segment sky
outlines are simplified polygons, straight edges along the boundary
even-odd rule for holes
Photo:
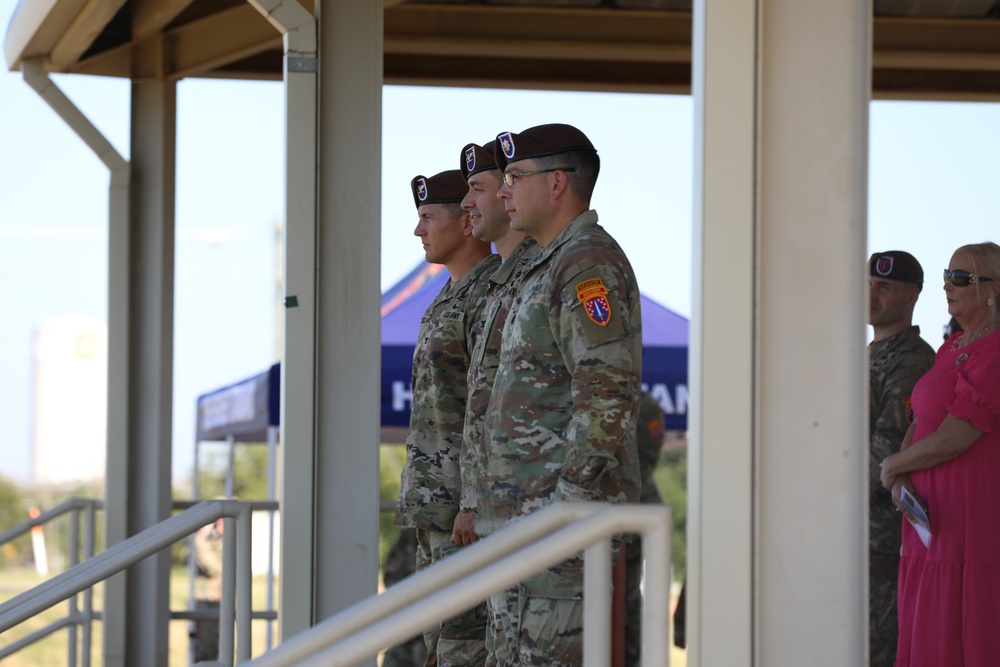
[[[283,211],[282,90],[279,83],[187,80],[178,85],[173,468],[175,485],[191,477],[196,396],[266,370],[275,361],[276,289],[275,236]],[[383,101],[382,247],[381,286],[385,291],[424,259],[413,232],[416,218],[408,184],[412,176],[457,168],[460,148],[469,142],[484,143],[503,131],[519,131],[540,123],[559,122],[574,124],[590,137],[603,161],[592,204],[605,227],[618,239],[634,266],[643,293],[686,317],[691,314],[692,100],[687,96],[450,89],[386,86]],[[0,475],[24,481],[30,474],[32,338],[38,323],[56,316],[79,315],[107,321],[107,227],[108,171],[16,72],[0,74],[0,415],[6,434],[0,441]],[[920,260],[928,277],[914,316],[926,340],[936,348],[948,317],[939,276],[954,249],[966,243],[999,239],[1000,104],[875,102],[871,106],[869,186],[869,250],[906,249]],[[97,77],[55,76],[55,81],[125,157],[129,155],[128,82]],[[0,0],[0,35],[5,32],[15,1]]]

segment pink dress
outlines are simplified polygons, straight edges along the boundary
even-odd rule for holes
[[[935,364],[915,386],[911,400],[916,422],[914,443],[937,429],[948,413],[973,424],[983,435],[958,457],[928,469],[910,473],[915,489],[927,506],[933,535],[928,549],[924,547],[915,530],[904,519],[898,593],[899,640],[895,667],[994,667],[1000,665],[1000,330],[955,351],[952,345],[961,334],[955,334],[938,350]]]

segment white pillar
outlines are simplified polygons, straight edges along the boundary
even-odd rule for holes
[[[382,3],[365,0],[321,0],[317,3],[320,26],[319,260],[317,312],[317,377],[318,389],[316,469],[316,620],[324,619],[377,592],[378,560],[378,448],[380,437],[380,286],[382,58]]]
[[[281,500],[279,623],[281,637],[285,639],[310,628],[314,624],[315,546],[315,514],[314,503],[317,387],[316,368],[317,259],[318,227],[317,211],[318,71],[316,43],[316,22],[285,34],[284,82],[285,88],[285,169],[284,279],[283,350],[281,362]]]
[[[175,191],[176,83],[161,81],[132,82],[131,145],[131,204],[128,219],[113,209],[109,231],[109,390],[108,465],[105,514],[107,543],[113,545],[171,516],[172,385],[174,285],[174,205]],[[168,649],[169,585],[170,554],[166,553],[143,560],[106,584],[105,665],[113,666],[166,664]]]
[[[865,294],[868,105],[870,85],[870,2],[803,3],[792,0],[750,0],[719,3],[696,0],[694,16],[693,85],[696,103],[694,277],[695,290],[691,362],[692,376],[688,618],[689,662],[694,665],[741,665],[864,664],[867,656],[866,566],[866,423]]]

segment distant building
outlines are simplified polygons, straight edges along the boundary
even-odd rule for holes
[[[65,316],[45,320],[36,328],[34,346],[32,469],[33,481],[38,484],[51,485],[100,481],[104,479],[107,424],[107,328],[105,322],[80,316]]]

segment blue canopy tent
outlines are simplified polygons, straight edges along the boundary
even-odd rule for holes
[[[381,315],[382,321],[382,351],[381,418],[384,442],[390,442],[405,438],[411,402],[411,372],[414,347],[422,315],[450,277],[442,265],[422,264],[383,295]],[[641,299],[644,343],[643,385],[662,405],[666,414],[666,429],[679,431],[686,430],[687,396],[687,361],[689,334],[689,320],[643,295]]]
[[[422,315],[450,277],[444,266],[423,263],[383,294],[381,312],[382,327],[381,416],[383,442],[401,442],[405,439],[412,399],[411,378],[413,353]],[[275,436],[278,420],[280,366],[276,363],[268,371],[198,397],[197,441],[234,440],[244,442],[267,442]],[[687,395],[687,361],[689,326],[687,319],[642,295],[642,311],[644,346],[643,385],[664,406],[667,430],[686,431]]]

